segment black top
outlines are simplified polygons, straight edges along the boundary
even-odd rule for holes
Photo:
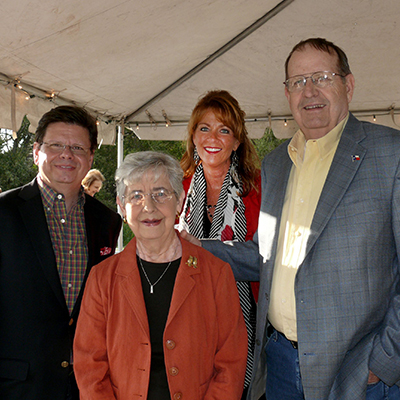
[[[151,343],[151,363],[149,387],[147,400],[171,400],[168,384],[163,351],[163,335],[168,316],[176,276],[181,260],[180,258],[173,261],[164,275],[160,280],[153,288],[153,293],[150,293],[150,286],[144,274],[140,264],[139,258],[137,255],[137,261],[141,279],[144,299],[147,313]],[[141,260],[144,269],[150,282],[154,285],[166,269],[169,263],[153,263]]]
[[[204,239],[209,238],[210,230],[211,232],[211,225],[212,225],[208,217],[207,209],[205,209],[203,221],[204,233]]]

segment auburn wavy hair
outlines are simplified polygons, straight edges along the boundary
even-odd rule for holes
[[[198,102],[192,112],[188,125],[186,144],[186,150],[180,162],[185,178],[194,174],[196,166],[193,156],[194,150],[193,136],[199,123],[206,112],[211,110],[215,115],[218,120],[231,129],[235,137],[240,143],[236,153],[238,157],[238,174],[242,180],[243,188],[242,196],[246,196],[252,188],[257,189],[256,180],[259,175],[259,166],[260,162],[253,144],[249,138],[245,123],[245,113],[240,107],[238,102],[228,91],[222,90],[214,90],[206,93]]]

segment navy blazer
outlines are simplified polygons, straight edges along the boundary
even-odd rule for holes
[[[114,253],[122,221],[120,216],[92,197],[86,196],[84,209],[88,249],[88,263],[83,285],[71,315],[67,307],[57,268],[56,262],[39,189],[35,178],[30,184],[0,194],[0,399],[5,400],[23,399],[28,400],[48,399],[53,400],[65,400],[74,333],[81,303],[83,288],[91,267]]]
[[[400,278],[398,252],[400,248],[400,132],[390,128],[359,121],[350,114],[333,160],[314,215],[304,260],[298,270],[295,282],[296,305],[300,369],[306,399],[351,400],[365,398],[369,369],[389,385],[400,384]],[[260,280],[255,357],[255,364],[249,398],[255,400],[265,391],[266,372],[265,351],[269,299],[282,209],[292,163],[288,155],[286,142],[264,158],[262,166],[262,200],[258,230],[252,241],[227,246],[215,241],[203,241],[204,247],[231,264],[237,280]]]

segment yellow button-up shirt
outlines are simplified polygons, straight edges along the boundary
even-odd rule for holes
[[[268,315],[268,319],[276,329],[284,334],[288,339],[297,341],[297,326],[295,292],[294,288],[296,273],[304,258],[311,225],[317,204],[344,127],[348,120],[348,116],[326,135],[318,139],[306,140],[301,130],[297,131],[288,146],[288,153],[293,163],[288,182],[282,212],[278,241],[277,254],[275,262]]]

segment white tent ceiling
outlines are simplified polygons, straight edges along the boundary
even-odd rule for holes
[[[261,137],[270,122],[276,136],[289,136],[295,129],[283,90],[284,60],[297,41],[313,36],[325,37],[342,47],[347,54],[356,80],[356,90],[350,109],[362,118],[371,120],[375,114],[379,123],[394,126],[396,121],[400,126],[400,109],[395,106],[400,104],[400,2],[396,0],[231,0],[67,0],[2,0],[0,4],[2,19],[0,49],[0,82],[5,86],[0,91],[0,126],[9,128],[18,126],[23,115],[27,113],[34,126],[41,114],[57,104],[72,103],[84,106],[96,114],[101,122],[100,135],[106,144],[114,141],[115,125],[124,120],[141,139],[181,140],[184,136],[185,125],[198,98],[209,89],[226,89],[236,97],[247,114],[249,131],[252,137]],[[163,111],[173,124],[165,128]],[[148,113],[158,123],[150,125]],[[26,92],[35,97],[25,101]],[[284,127],[285,117],[290,125]]]

